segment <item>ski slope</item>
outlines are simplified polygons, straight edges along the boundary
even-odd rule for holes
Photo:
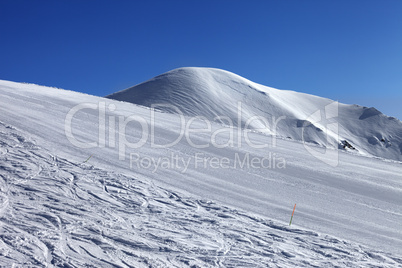
[[[118,267],[309,267],[402,267],[402,185],[401,162],[358,155],[340,150],[338,167],[329,166],[308,153],[302,142],[286,139],[277,139],[267,134],[224,127],[220,124],[212,124],[211,132],[221,130],[215,142],[222,145],[234,134],[233,146],[224,148],[195,146],[212,144],[210,132],[193,131],[189,140],[184,137],[171,147],[153,148],[152,143],[159,145],[176,141],[182,127],[179,115],[161,112],[154,113],[148,108],[124,102],[58,89],[28,84],[0,81],[0,265],[5,266],[54,266],[77,267],[87,266]],[[73,108],[84,103],[90,106],[75,113],[71,119],[72,133],[78,142],[87,144],[96,142],[96,146],[85,148],[75,147],[66,136],[66,119]],[[144,126],[134,120],[122,127],[122,123],[133,115],[148,122],[154,121],[153,141],[149,123],[145,143],[136,149],[129,146],[143,138]],[[270,167],[239,166],[235,157],[242,159],[247,156],[257,160],[269,156],[273,159]],[[147,159],[178,159],[178,165],[165,166],[147,165]],[[222,168],[216,168],[212,159],[229,159],[229,163]],[[207,125],[204,120],[194,120],[191,127],[201,129]],[[257,144],[270,144],[267,149],[249,145],[247,141]],[[297,206],[291,227],[289,221],[295,202]],[[106,114],[105,121],[99,121],[101,109]],[[199,158],[206,162],[205,166],[195,161]],[[127,137],[118,134],[123,129]],[[324,150],[318,145],[315,150]]]
[[[327,118],[323,115],[315,113],[335,101],[311,95],[287,90],[280,90],[255,83],[242,77],[224,70],[209,68],[186,67],[173,70],[130,88],[107,96],[109,98],[133,103],[150,107],[154,104],[167,104],[177,107],[157,107],[162,110],[175,113],[179,112],[191,116],[203,116],[210,120],[228,124],[228,118],[231,125],[240,126],[300,141],[306,141],[333,148],[343,148],[345,144],[350,144],[354,151],[359,154],[375,156],[402,161],[402,122],[395,118],[386,116],[376,109],[356,105],[338,104],[336,112],[331,113],[339,125],[336,133],[328,131],[329,141],[325,132],[326,125],[332,118]],[[252,116],[258,116],[264,119],[257,119],[247,123]],[[219,118],[223,116],[227,119]]]

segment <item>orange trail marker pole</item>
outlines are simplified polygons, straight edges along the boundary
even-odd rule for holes
[[[294,207],[290,221],[289,225],[290,227],[293,217],[296,206],[296,203],[294,206]]]
[[[88,162],[88,160],[93,156],[91,155],[82,163],[84,163]]]

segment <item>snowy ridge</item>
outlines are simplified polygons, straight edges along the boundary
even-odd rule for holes
[[[255,83],[235,74],[220,69],[187,67],[176,69],[158,76],[143,83],[107,96],[109,98],[150,107],[154,104],[169,104],[175,106],[184,114],[190,116],[203,116],[212,121],[221,121],[225,124],[229,124],[227,120],[217,120],[216,116],[224,116],[229,118],[234,126],[238,125],[263,132],[297,140],[302,140],[320,145],[355,151],[357,153],[402,161],[402,122],[395,118],[386,116],[374,108],[369,108],[356,105],[339,104],[337,116],[334,120],[339,124],[339,137],[329,129],[328,134],[331,139],[327,140],[326,131],[326,118],[312,122],[312,115],[317,111],[322,110],[334,101],[328,99],[292,91],[275,89]],[[268,123],[258,120],[246,123],[252,116],[261,116],[267,119]],[[241,102],[242,120],[238,120],[238,102]],[[159,109],[174,113],[178,111],[169,107],[159,107]],[[280,120],[276,126],[275,121]],[[283,115],[285,118],[279,120]]]
[[[307,152],[302,143],[279,138],[275,147],[260,149],[245,144],[245,131],[236,132],[233,147],[223,148],[209,147],[200,149],[192,147],[185,138],[170,148],[152,148],[149,138],[141,148],[126,148],[125,160],[119,159],[119,135],[115,135],[117,146],[110,146],[110,120],[106,122],[106,144],[88,148],[75,147],[66,137],[66,117],[71,110],[84,103],[106,108],[106,118],[116,118],[115,133],[119,130],[119,118],[127,118],[134,115],[150,122],[150,109],[128,103],[42,86],[0,81],[0,251],[0,266],[33,267],[54,266],[77,267],[87,266],[104,267],[231,267],[235,266],[254,267],[345,267],[402,267],[402,235],[400,230],[402,193],[401,163],[340,152],[338,167],[332,167],[320,161]],[[238,157],[248,156],[258,159],[269,156],[286,160],[286,168],[257,168],[247,167],[227,168],[197,167],[194,163],[197,153],[206,158],[227,158],[231,166]],[[83,142],[97,142],[99,135],[99,109],[85,108],[75,114],[72,123],[74,137]],[[156,112],[154,140],[158,143],[165,144],[177,139],[180,128],[177,114]],[[130,164],[130,153],[136,154],[143,159],[176,158],[190,161],[185,173],[181,167],[157,168]],[[132,122],[125,127],[127,138],[133,141],[141,137],[144,131],[139,124]],[[270,136],[249,132],[247,137],[255,144],[270,142]],[[201,144],[209,143],[212,139],[208,134],[195,132],[191,141]],[[212,131],[229,129],[218,124],[212,124]],[[226,141],[229,133],[223,131],[217,142]],[[289,221],[295,202],[297,206],[291,227]],[[194,127],[199,128],[206,126],[204,121],[194,121]]]
[[[15,128],[0,122],[0,140],[2,145],[0,155],[0,265],[9,267],[16,265],[34,267],[82,267],[87,265],[102,267],[210,267],[218,266],[229,267],[237,266],[252,267],[312,267],[337,267],[342,266],[365,267],[371,266],[394,267],[402,264],[402,259],[360,245],[310,231],[286,226],[209,200],[195,199],[155,186],[149,179],[130,177],[111,171],[106,171],[85,163],[76,163],[52,154]]]

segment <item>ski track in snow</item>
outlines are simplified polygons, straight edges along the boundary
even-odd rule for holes
[[[292,226],[288,226],[207,200],[197,198],[156,186],[150,178],[142,177],[134,173],[132,177],[94,167],[88,163],[76,163],[52,154],[29,137],[13,127],[0,122],[0,265],[6,267],[213,267],[402,267],[402,258],[383,252],[333,237]]]

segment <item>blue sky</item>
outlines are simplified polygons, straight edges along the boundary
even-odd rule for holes
[[[255,1],[207,1],[25,1],[0,1],[0,79],[52,86],[103,96],[139,83],[172,69],[187,66],[197,66],[221,68],[235,73],[259,83],[281,89],[289,89],[335,99],[344,102],[376,107],[387,115],[402,118],[402,0],[375,1],[366,0],[308,1]]]

